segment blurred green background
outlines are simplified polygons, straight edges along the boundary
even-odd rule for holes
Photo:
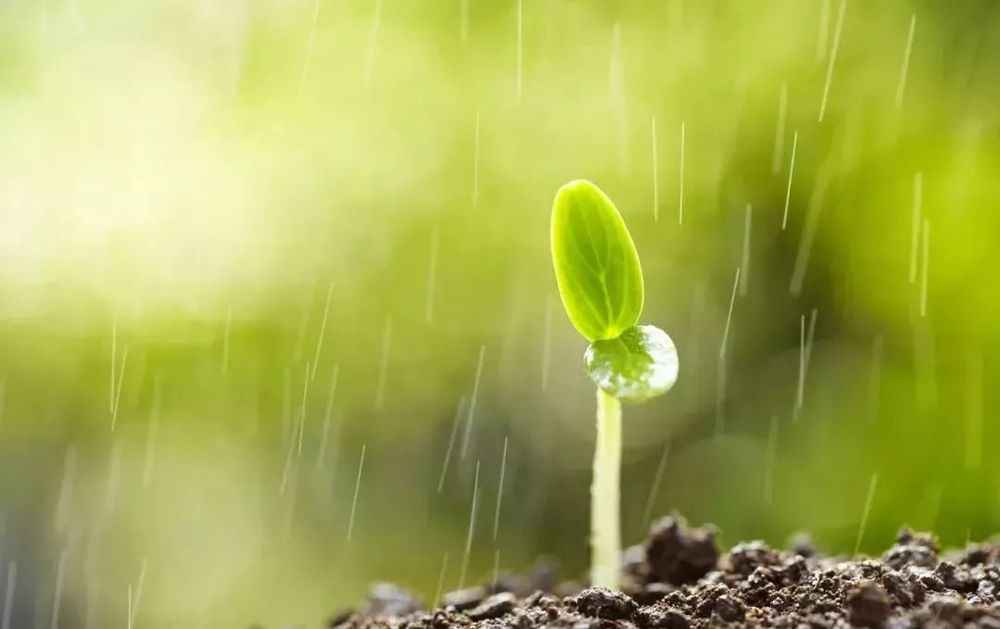
[[[0,581],[12,627],[125,627],[131,601],[135,627],[319,626],[325,615],[358,600],[371,580],[396,580],[432,598],[443,567],[445,590],[458,587],[474,491],[479,495],[466,582],[489,580],[498,551],[501,570],[525,570],[541,553],[556,557],[569,578],[586,569],[594,395],[582,366],[583,343],[558,302],[548,249],[548,214],[555,189],[570,178],[592,178],[615,200],[633,232],[644,265],[647,297],[643,320],[666,329],[678,345],[682,376],[668,396],[626,411],[622,523],[628,543],[639,541],[652,515],[678,510],[694,523],[715,522],[725,543],[756,537],[778,544],[802,529],[833,553],[854,550],[869,489],[874,489],[860,549],[879,553],[902,523],[937,531],[947,545],[982,539],[1000,529],[998,199],[1000,7],[994,2],[735,1],[425,0],[10,0],[0,5]],[[492,535],[505,439],[508,445],[498,535]],[[719,350],[731,309],[727,351]]]

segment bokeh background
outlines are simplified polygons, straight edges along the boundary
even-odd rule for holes
[[[542,553],[556,558],[567,578],[586,570],[594,392],[581,366],[584,346],[561,310],[548,255],[548,217],[554,191],[569,178],[592,178],[614,198],[633,232],[644,265],[647,301],[642,320],[663,327],[678,344],[682,376],[669,395],[626,411],[622,522],[628,543],[639,541],[653,516],[677,509],[693,523],[714,522],[724,544],[755,537],[777,544],[804,529],[830,552],[881,552],[902,523],[936,531],[948,546],[985,538],[1000,529],[998,210],[1000,7],[994,2],[729,1],[467,0],[8,0],[0,5],[0,598],[9,627],[128,627],[165,627],[318,626],[329,613],[359,600],[372,580],[395,580],[433,599],[440,577],[445,588],[487,580],[494,570],[526,570]]]

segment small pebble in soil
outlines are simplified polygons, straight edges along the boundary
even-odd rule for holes
[[[909,565],[933,569],[937,563],[939,548],[935,539],[932,535],[914,533],[909,528],[904,528],[897,535],[896,543],[884,554],[883,558],[886,564],[897,570],[904,566]]]
[[[688,529],[684,520],[678,516],[669,516],[663,518],[654,524],[645,545],[645,554],[648,570],[647,579],[654,582],[664,582],[679,585],[695,581],[717,567],[719,554],[715,541],[715,530],[711,527]]]
[[[582,614],[592,617],[606,619],[627,619],[635,612],[638,606],[630,597],[623,593],[600,587],[592,587],[583,591],[575,597],[570,600]]]
[[[638,611],[635,616],[635,621],[639,626],[660,629],[688,629],[690,626],[690,622],[686,615],[675,607],[657,605],[643,608]]]
[[[459,611],[464,611],[475,607],[486,598],[487,594],[485,589],[477,586],[454,591],[444,595],[442,599],[442,606],[448,608],[453,608]]]
[[[761,541],[755,541],[747,543],[739,544],[732,549],[726,558],[726,564],[729,570],[740,573],[745,576],[749,575],[757,568],[763,566],[775,566],[780,563],[777,554]]]
[[[878,628],[883,626],[889,614],[890,608],[888,595],[882,587],[871,581],[865,581],[852,588],[847,596],[847,603],[849,610],[849,620],[852,625],[863,627]]]
[[[514,609],[516,602],[516,598],[514,594],[508,592],[504,592],[490,596],[466,614],[471,620],[485,620],[499,617],[509,613]]]
[[[745,607],[738,599],[728,595],[720,595],[715,602],[715,610],[719,617],[728,622],[734,622],[743,620],[746,612]]]

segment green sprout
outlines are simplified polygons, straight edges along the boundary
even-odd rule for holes
[[[621,402],[639,403],[664,393],[672,387],[678,376],[678,359],[674,344],[666,333],[652,325],[637,325],[644,302],[644,285],[637,251],[621,215],[606,194],[590,181],[575,180],[559,188],[554,201],[551,222],[551,250],[561,300],[572,324],[591,343],[584,354],[588,376],[597,384],[597,434],[591,491],[591,586],[618,587],[621,543],[620,521]]]

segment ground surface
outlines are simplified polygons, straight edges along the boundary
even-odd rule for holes
[[[791,551],[775,551],[759,541],[741,544],[720,555],[712,528],[688,529],[681,519],[665,518],[654,526],[645,544],[628,550],[625,581],[621,593],[569,583],[556,584],[545,569],[527,577],[503,578],[490,587],[477,587],[445,594],[436,610],[423,610],[419,601],[405,590],[388,584],[373,585],[366,605],[333,617],[328,626],[343,629],[405,628],[410,629],[448,629],[454,627],[474,629],[530,629],[536,627],[584,629],[652,628],[677,629],[723,626],[830,627],[986,627],[1000,629],[1000,543],[977,545],[942,557],[933,537],[902,530],[895,544],[878,559],[849,560],[819,556],[808,542],[797,543]]]

